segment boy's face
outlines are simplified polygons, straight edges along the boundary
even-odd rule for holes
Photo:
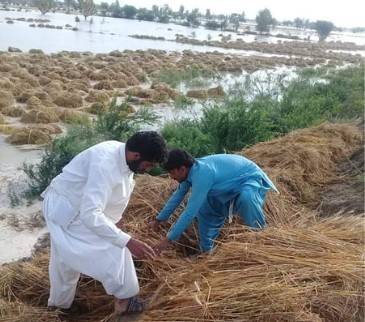
[[[188,168],[184,166],[179,167],[181,168],[176,168],[169,171],[169,174],[171,178],[179,182],[180,183],[186,180],[189,172]]]

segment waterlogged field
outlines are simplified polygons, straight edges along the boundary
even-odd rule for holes
[[[186,37],[192,37],[197,40],[202,41],[209,39],[214,40],[221,39],[220,34],[233,40],[240,39],[246,42],[264,42],[275,43],[279,42],[280,38],[250,35],[238,35],[232,32],[225,32],[210,30],[203,28],[192,28],[171,24],[164,24],[151,22],[103,17],[92,17],[93,23],[86,21],[80,16],[80,23],[75,22],[76,14],[50,13],[43,15],[36,11],[22,11],[0,11],[0,50],[6,50],[10,46],[16,47],[26,51],[33,48],[41,49],[47,53],[55,53],[63,50],[76,51],[89,51],[95,53],[103,53],[115,50],[135,50],[158,49],[170,51],[180,51],[189,49],[202,52],[216,50],[227,53],[236,51],[232,49],[210,48],[204,46],[184,44],[168,41],[130,38],[129,35],[140,35],[158,37],[162,37],[168,40],[175,40],[177,34]],[[332,41],[352,42],[359,45],[365,45],[365,34],[341,33],[332,33],[327,40]],[[274,30],[272,34],[284,34],[306,38],[310,35],[311,41],[317,42],[317,37],[314,31],[301,31],[281,27]],[[29,27],[33,23],[25,20],[30,19],[46,19],[51,20],[43,25],[52,25],[54,28],[40,28],[36,22],[34,27]],[[6,18],[15,19],[13,24],[8,24]],[[15,20],[23,17],[25,21]],[[250,29],[254,29],[254,25],[250,25]],[[72,30],[75,27],[77,31]]]

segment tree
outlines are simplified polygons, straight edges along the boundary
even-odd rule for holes
[[[111,12],[111,16],[115,18],[121,18],[122,16],[122,10],[121,8],[118,0],[117,0],[109,6],[109,12]]]
[[[94,3],[93,0],[78,0],[80,10],[86,21],[87,17],[94,15],[96,12],[96,8]]]
[[[149,10],[145,8],[139,8],[136,16],[138,20],[149,21],[153,21],[154,19],[154,14],[152,10]]]
[[[183,5],[181,5],[179,9],[179,16],[181,19],[184,18],[184,13],[185,9]]]
[[[66,6],[66,13],[68,14],[70,13],[70,9],[71,7],[76,8],[77,6],[76,2],[74,1],[76,0],[65,0],[64,2],[64,6]]]
[[[34,0],[33,4],[36,8],[40,10],[42,15],[44,15],[48,12],[55,7],[55,3],[54,0]]]
[[[106,2],[101,2],[100,5],[100,11],[102,16],[106,16],[106,14],[109,10],[109,4]]]
[[[195,10],[194,8],[190,14],[187,14],[187,20],[190,26],[199,26],[200,24],[200,22],[198,18],[199,16],[199,9],[196,8]]]
[[[243,11],[240,16],[239,19],[240,22],[245,22],[246,21],[245,12]]]
[[[233,24],[235,31],[237,32],[239,27],[240,21],[240,14],[233,13],[229,18],[230,23]]]
[[[267,32],[271,31],[270,30],[270,27],[273,23],[273,18],[270,11],[267,9],[265,9],[260,11],[256,17],[256,24],[257,22],[256,28],[260,33]]]
[[[160,14],[160,10],[158,6],[157,5],[153,5],[152,7],[152,11],[155,18],[158,18]]]
[[[166,4],[161,8],[160,9],[158,15],[158,22],[163,23],[168,23],[173,12],[171,8]]]
[[[316,21],[314,28],[317,32],[319,37],[319,41],[323,41],[327,38],[330,33],[334,28],[335,27],[333,23],[329,21]]]
[[[211,18],[211,13],[210,9],[206,9],[205,19],[206,18],[208,20],[212,19]]]
[[[130,5],[126,5],[122,7],[123,16],[128,19],[134,19],[138,11],[136,7]]]
[[[304,27],[304,23],[302,19],[298,17],[294,19],[294,24],[297,29],[302,29]]]
[[[211,21],[207,21],[205,24],[205,28],[208,29],[212,30],[216,30],[221,27],[221,24],[216,21],[212,20]]]

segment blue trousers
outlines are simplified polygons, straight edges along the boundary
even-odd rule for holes
[[[223,226],[225,221],[229,215],[230,201],[223,203],[217,198],[211,198],[213,197],[207,199],[203,206],[200,209],[197,217],[198,221],[200,244],[200,248],[202,252],[210,251],[214,246],[214,240],[218,237],[220,230]],[[238,196],[233,199],[234,204],[233,213],[237,213],[246,226],[256,229],[262,229],[265,225],[265,216],[263,210],[265,200],[268,189],[259,185],[254,184],[252,185],[248,184],[243,186]]]

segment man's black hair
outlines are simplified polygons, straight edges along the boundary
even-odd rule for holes
[[[189,168],[194,164],[195,160],[189,153],[184,150],[180,149],[174,149],[169,151],[169,153],[167,162],[163,165],[163,168],[167,171],[171,171],[171,170],[180,168],[181,166],[185,166]]]
[[[156,162],[162,164],[167,161],[168,152],[164,138],[161,135],[154,131],[140,131],[135,134],[128,139],[126,143],[126,147],[128,151],[141,153],[141,160],[145,161]]]

